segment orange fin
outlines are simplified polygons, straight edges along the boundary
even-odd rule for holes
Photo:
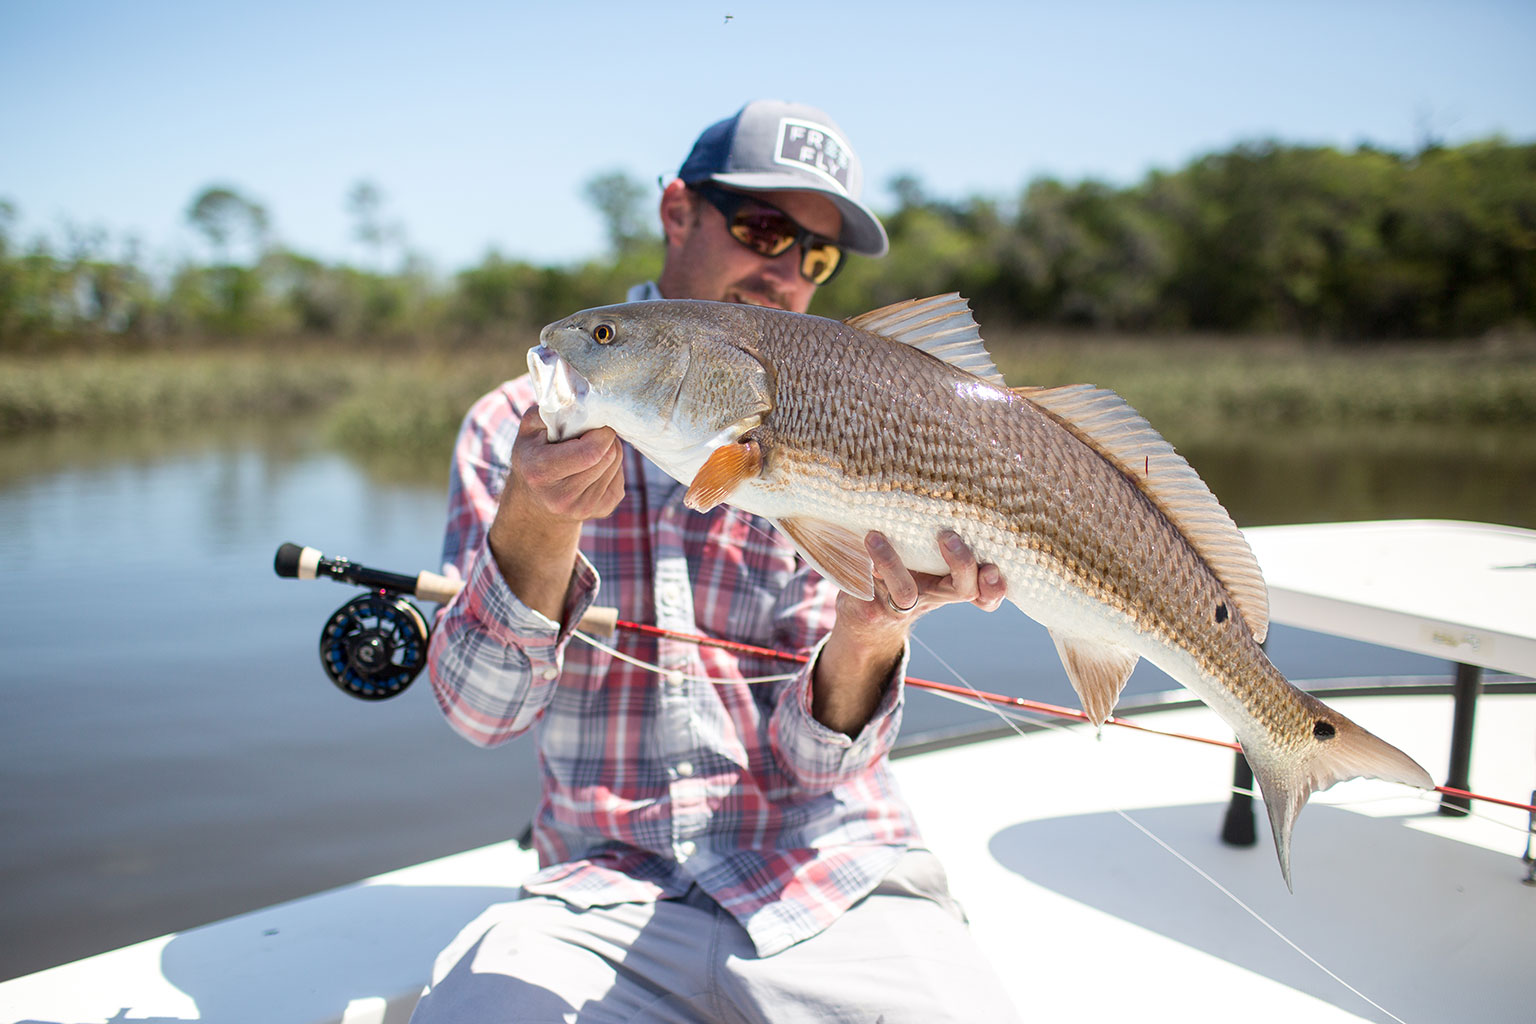
[[[706,512],[725,501],[739,484],[758,475],[762,468],[761,446],[753,440],[721,446],[711,454],[696,475],[684,497],[684,504],[695,511]]]
[[[851,595],[865,601],[873,600],[873,563],[864,545],[863,537],[844,527],[822,520],[802,518],[789,518],[776,521],[776,525],[787,535],[815,569]]]
[[[1084,712],[1095,725],[1101,727],[1110,716],[1120,693],[1140,658],[1136,653],[1106,643],[1059,635],[1051,630],[1051,635],[1072,684],[1079,697]]]

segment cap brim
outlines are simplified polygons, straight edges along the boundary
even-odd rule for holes
[[[838,242],[844,247],[854,252],[876,257],[885,256],[889,248],[888,238],[882,224],[872,211],[862,204],[830,189],[807,183],[807,175],[773,172],[740,172],[710,174],[709,180],[731,188],[747,191],[793,191],[813,193],[825,197],[837,207],[842,218],[842,229]]]

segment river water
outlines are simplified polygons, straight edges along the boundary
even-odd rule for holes
[[[272,572],[273,549],[288,539],[396,572],[435,567],[445,500],[440,480],[392,480],[326,447],[309,424],[229,427],[193,438],[127,433],[0,439],[0,804],[0,979],[519,834],[535,805],[534,762],[528,743],[478,751],[446,729],[422,681],[395,700],[367,704],[346,697],[325,680],[316,654],[321,625],[353,592],[332,583],[280,580]],[[1306,520],[1432,516],[1534,524],[1531,448],[1478,437],[1463,444],[1436,442],[1434,454],[1359,443],[1319,454],[1295,443],[1231,446],[1190,457],[1243,525]],[[1074,704],[1047,636],[1009,607],[994,616],[953,608],[924,619],[912,671],[927,678],[952,679],[941,657],[977,687]],[[1279,667],[1297,679],[1382,673],[1448,675],[1444,663],[1277,627],[1270,650]],[[986,715],[913,692],[904,736],[987,721]],[[1128,689],[1140,694],[1172,685],[1155,670],[1142,667]]]

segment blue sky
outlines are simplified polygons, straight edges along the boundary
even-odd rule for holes
[[[756,96],[812,102],[832,113],[864,161],[872,205],[889,208],[888,180],[900,171],[915,174],[931,195],[1010,197],[1037,175],[1131,183],[1153,168],[1174,169],[1196,156],[1249,139],[1412,148],[1428,134],[1453,143],[1494,134],[1536,141],[1536,6],[1533,2],[1130,3],[812,2],[506,3],[268,2],[232,4],[130,0],[0,0],[0,196],[18,207],[20,237],[62,237],[64,223],[106,229],[115,248],[133,234],[153,263],[203,254],[183,215],[203,186],[227,182],[266,207],[282,242],[321,259],[368,260],[352,237],[343,199],[358,179],[375,181],[413,248],[444,274],[479,261],[489,249],[540,262],[570,261],[602,250],[601,224],[580,196],[584,180],[616,168],[649,182],[674,172],[698,131]]]

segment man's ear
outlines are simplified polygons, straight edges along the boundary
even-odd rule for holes
[[[662,228],[668,246],[681,245],[698,221],[697,198],[680,179],[673,179],[663,189],[659,209]]]

